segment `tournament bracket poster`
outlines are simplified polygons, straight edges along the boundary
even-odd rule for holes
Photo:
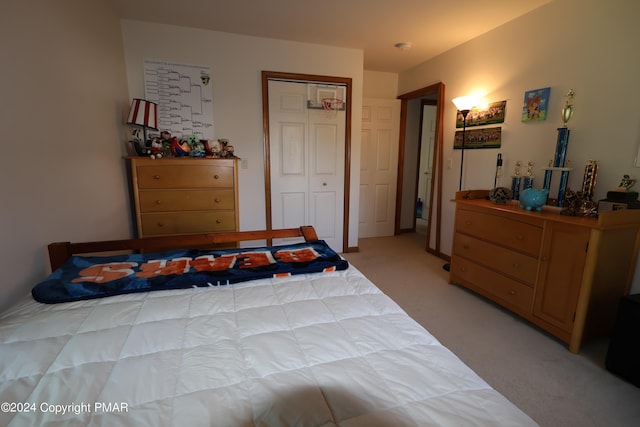
[[[158,131],[169,131],[171,135],[179,138],[194,134],[200,139],[214,139],[213,104],[213,92],[210,67],[203,66],[172,63],[154,60],[144,60],[144,76],[145,98],[158,104]]]

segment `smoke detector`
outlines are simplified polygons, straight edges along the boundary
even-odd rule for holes
[[[393,46],[400,50],[405,51],[411,48],[411,43],[409,42],[398,42]]]

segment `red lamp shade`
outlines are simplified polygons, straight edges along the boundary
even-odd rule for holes
[[[128,124],[143,126],[145,128],[157,129],[157,104],[153,102],[142,99],[134,98],[132,101],[127,121]]]

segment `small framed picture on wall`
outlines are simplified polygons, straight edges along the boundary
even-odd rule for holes
[[[550,92],[550,87],[533,90],[525,92],[522,113],[522,122],[529,122],[542,121],[546,120],[548,104]]]

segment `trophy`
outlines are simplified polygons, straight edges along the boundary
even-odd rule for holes
[[[512,181],[512,186],[513,200],[519,200],[520,191],[521,179],[520,172],[521,162],[517,160],[515,167],[514,176],[513,174]]]
[[[562,116],[563,123],[565,128],[567,127],[567,123],[570,119],[573,113],[573,108],[572,104],[575,93],[571,88],[565,97],[566,98],[565,102],[565,106],[563,107],[561,112]]]
[[[533,188],[533,179],[534,181],[533,172],[533,162],[529,161],[527,164],[527,173],[525,177],[524,178],[523,185],[523,189]]]
[[[565,194],[567,190],[567,185],[570,168],[566,166],[567,162],[566,156],[569,139],[570,131],[566,125],[572,116],[573,112],[573,100],[575,93],[571,88],[566,96],[565,104],[562,110],[562,116],[563,126],[557,129],[558,133],[556,147],[553,164],[545,169],[544,183],[543,188],[549,190],[553,171],[560,171],[560,181],[556,205],[563,208]]]

